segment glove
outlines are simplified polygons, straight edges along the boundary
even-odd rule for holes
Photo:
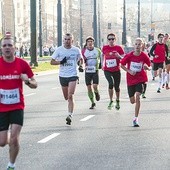
[[[84,71],[82,66],[79,66],[78,70],[79,68],[79,72],[83,72]]]
[[[60,64],[63,64],[67,62],[67,60],[65,56],[60,62]]]

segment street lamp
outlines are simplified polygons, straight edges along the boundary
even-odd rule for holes
[[[61,0],[58,0],[57,9],[57,16],[58,30],[57,28],[58,34],[58,46],[61,46],[62,44],[62,7]]]
[[[41,4],[42,4],[41,0],[39,0],[39,56],[42,57],[43,56],[42,53],[42,8]]]
[[[127,40],[126,39],[126,4],[125,0],[124,0],[123,7],[123,26],[122,39],[122,44],[125,45],[126,45]]]
[[[92,12],[94,12],[93,17],[93,34],[95,41],[94,45],[97,46],[97,41],[98,43],[97,36],[97,15],[96,4],[96,0],[94,0],[94,5],[93,3],[94,7],[94,11]]]
[[[82,0],[80,0],[80,46],[83,47],[83,33],[82,20]]]
[[[138,20],[137,29],[138,37],[140,37],[140,0],[138,0]]]

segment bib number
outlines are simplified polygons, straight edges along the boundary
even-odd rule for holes
[[[86,73],[95,73],[96,71],[96,70],[95,66],[86,66]]]
[[[0,103],[5,104],[16,104],[20,102],[20,100],[19,89],[8,90],[0,89]]]
[[[106,66],[107,68],[116,67],[117,65],[116,59],[109,59],[107,60],[106,61]]]
[[[131,70],[135,72],[140,72],[142,69],[142,63],[132,62],[131,62],[130,66],[130,70]]]

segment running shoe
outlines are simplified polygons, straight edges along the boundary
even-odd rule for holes
[[[113,107],[113,101],[111,101],[108,106],[108,108],[110,111]]]
[[[94,95],[95,94],[96,101],[99,101],[100,100],[100,96],[98,92],[96,93],[95,91]]]
[[[72,117],[71,115],[68,115],[66,119],[66,124],[71,125],[72,119],[71,121]]]
[[[16,168],[12,167],[7,167],[7,170],[14,170]]]
[[[160,88],[158,88],[157,93],[161,93]]]
[[[121,101],[117,100],[116,99],[116,103],[115,107],[118,111],[120,109],[120,105],[119,102]]]
[[[153,82],[155,79],[155,77],[153,77],[152,80]]]
[[[138,121],[139,120],[135,119],[133,121],[133,126],[135,127],[139,127]]]
[[[142,94],[142,98],[146,98],[145,94],[143,92]]]
[[[170,89],[170,86],[169,88],[168,84],[166,84],[166,90]]]
[[[162,88],[166,87],[165,86],[165,84],[162,84]]]
[[[95,109],[93,108],[97,105],[94,103],[92,103],[91,107],[88,109]]]

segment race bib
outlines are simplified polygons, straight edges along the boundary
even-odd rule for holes
[[[131,70],[135,72],[140,72],[142,69],[142,63],[132,62],[131,62],[130,66],[130,70]]]
[[[18,89],[8,90],[0,89],[0,103],[5,104],[16,104],[20,102],[20,100],[19,89],[17,88]]]
[[[96,67],[94,66],[86,66],[86,73],[95,73],[96,71]]]
[[[117,65],[116,59],[107,59],[106,62],[106,66],[107,68],[116,67]]]
[[[74,65],[74,60],[67,60],[67,61],[64,65],[64,66],[69,67],[73,67]]]

